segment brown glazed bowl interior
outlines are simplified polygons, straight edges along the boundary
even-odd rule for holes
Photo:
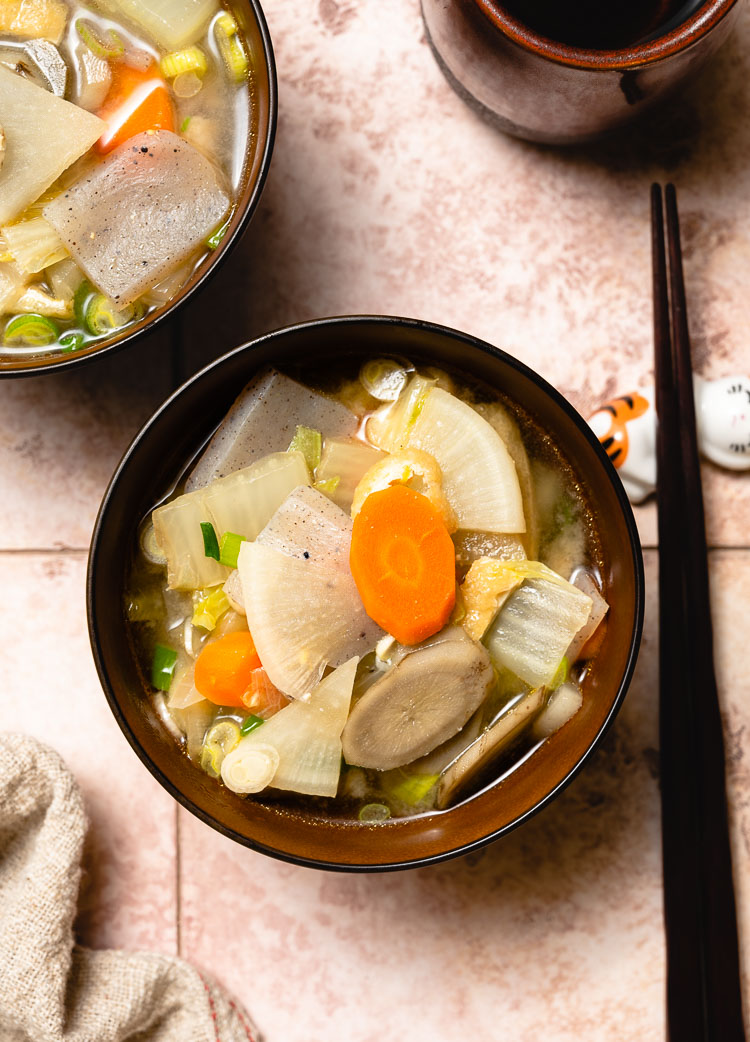
[[[547,804],[573,777],[597,745],[621,704],[634,667],[642,628],[643,578],[640,545],[631,509],[615,471],[587,424],[558,392],[522,363],[481,341],[449,329],[417,321],[379,317],[349,317],[308,323],[269,334],[218,359],[179,389],[142,429],[125,455],[107,491],[95,527],[88,568],[87,603],[91,643],[99,674],[113,713],[133,748],[158,780],[184,807],[224,834],[252,848],[294,863],[339,870],[393,869],[427,864],[469,851],[515,827]],[[158,718],[136,663],[123,613],[127,562],[141,520],[175,483],[245,385],[262,365],[299,368],[311,375],[385,353],[404,356],[416,362],[450,367],[499,389],[518,402],[552,436],[573,467],[597,516],[602,548],[602,575],[610,610],[605,640],[584,687],[584,706],[569,723],[507,777],[454,808],[409,819],[395,819],[375,826],[330,821],[285,811],[252,798],[242,799],[210,778],[186,758]]]
[[[238,196],[227,231],[212,256],[204,260],[172,300],[147,315],[143,319],[104,341],[94,342],[78,351],[67,354],[54,353],[19,359],[0,358],[0,378],[31,375],[70,368],[131,343],[174,313],[175,309],[196,293],[228,257],[245,230],[259,201],[271,161],[277,117],[277,86],[275,64],[271,40],[259,0],[231,0],[232,9],[243,32],[253,72],[252,83],[252,98],[248,138],[252,151],[246,164]]]

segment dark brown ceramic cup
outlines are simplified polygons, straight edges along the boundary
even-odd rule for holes
[[[739,8],[738,0],[694,0],[681,5],[683,13],[645,30],[645,39],[610,49],[593,49],[589,38],[585,47],[546,37],[540,30],[543,19],[533,28],[495,0],[422,0],[422,11],[428,38],[441,69],[461,97],[509,134],[543,143],[564,144],[590,140],[632,120],[694,73],[713,54],[728,35]],[[602,0],[602,11],[617,5],[615,0]],[[524,5],[513,0],[512,10],[524,10]]]
[[[516,827],[548,804],[583,766],[615,716],[633,673],[641,632],[643,608],[642,558],[635,522],[619,478],[594,434],[572,406],[538,375],[512,357],[483,342],[450,329],[416,321],[381,317],[352,317],[313,322],[271,333],[217,360],[180,388],[142,429],[126,453],[106,493],[95,528],[89,560],[87,602],[92,649],[106,697],[123,732],[144,764],[180,803],[218,831],[251,848],[294,863],[337,870],[382,870],[424,865],[469,851]],[[127,562],[141,521],[170,488],[208,438],[241,389],[264,364],[310,375],[344,367],[354,372],[363,359],[387,354],[406,356],[415,362],[451,368],[502,390],[523,407],[553,439],[573,467],[583,491],[595,508],[602,550],[601,571],[610,610],[604,642],[585,681],[583,708],[509,776],[450,810],[373,825],[341,822],[279,808],[270,798],[242,798],[217,783],[186,758],[160,720],[137,662],[124,613]]]
[[[271,39],[259,0],[231,0],[231,7],[243,32],[253,72],[247,154],[238,196],[226,232],[214,252],[199,265],[173,298],[160,307],[150,312],[140,321],[128,326],[108,337],[92,342],[82,349],[71,353],[55,351],[16,358],[5,355],[0,359],[0,377],[30,376],[77,366],[132,343],[173,314],[175,310],[200,290],[227,258],[244,233],[260,199],[270,165],[274,142],[277,117],[277,85],[275,63]]]

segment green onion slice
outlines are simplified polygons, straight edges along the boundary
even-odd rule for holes
[[[85,326],[86,307],[90,297],[95,293],[90,283],[84,279],[80,284],[74,295],[73,304],[75,316],[81,326]]]
[[[299,451],[303,454],[310,470],[314,472],[320,463],[322,448],[322,437],[321,432],[298,424],[293,438],[288,448],[287,452]]]
[[[439,775],[435,774],[414,774],[405,776],[395,783],[388,786],[388,795],[411,806],[415,806],[421,803],[438,781]]]
[[[228,229],[231,218],[229,218],[224,223],[217,227],[213,233],[206,239],[206,246],[212,250],[217,248],[223,239]]]
[[[358,817],[361,822],[368,824],[380,823],[389,819],[391,815],[390,809],[384,804],[373,803],[364,805],[360,810]]]
[[[226,532],[222,535],[219,547],[219,559],[220,563],[231,568],[237,568],[238,555],[242,542],[246,541],[246,537],[230,532]]]
[[[69,332],[59,338],[59,343],[62,349],[70,352],[79,350],[85,345],[85,338],[84,334],[77,332]]]
[[[180,133],[184,134],[187,130],[191,121],[192,117],[188,115],[182,122],[180,126]]]
[[[154,687],[165,692],[169,690],[173,677],[178,655],[176,651],[164,645],[156,644],[154,651],[151,672],[151,681]]]
[[[223,719],[215,723],[208,731],[204,739],[200,760],[201,767],[212,777],[219,778],[221,771],[221,765],[225,756],[235,748],[239,743],[241,735],[240,729],[234,720]]]
[[[105,38],[101,39],[91,25],[82,19],[78,19],[75,23],[76,31],[84,43],[94,55],[101,59],[108,60],[113,60],[122,56],[125,49],[123,41],[113,29],[108,30]]]
[[[220,550],[218,540],[212,523],[208,522],[201,522],[200,525],[202,531],[205,556],[220,561]]]
[[[37,314],[16,315],[6,326],[3,336],[3,345],[8,346],[25,346],[40,347],[47,346],[58,340],[59,330],[56,324],[50,318]]]
[[[86,304],[84,319],[85,324],[90,333],[95,336],[102,336],[122,327],[132,319],[134,312],[132,306],[120,311],[115,307],[111,300],[102,294],[97,293]]]
[[[260,717],[251,713],[241,724],[240,731],[243,736],[248,734],[262,725],[265,721]]]

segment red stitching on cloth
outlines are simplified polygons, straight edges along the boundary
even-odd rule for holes
[[[256,1039],[247,1023],[243,1013],[231,998],[228,999],[230,1006],[236,1013],[239,1018],[241,1023],[250,1042],[256,1042]]]
[[[221,1042],[218,1030],[217,1014],[212,994],[208,985],[202,975],[198,974],[208,997],[211,1015],[214,1024],[215,1036],[216,1042]]]

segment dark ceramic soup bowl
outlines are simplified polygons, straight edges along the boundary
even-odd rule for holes
[[[230,5],[243,33],[252,69],[250,116],[248,131],[248,145],[240,186],[228,226],[216,249],[198,265],[192,275],[169,302],[151,311],[139,322],[130,325],[109,337],[92,342],[87,346],[71,353],[54,352],[18,358],[0,357],[0,378],[33,375],[70,368],[130,344],[174,314],[175,310],[201,290],[220,265],[224,263],[246,229],[259,201],[270,165],[277,121],[277,87],[275,63],[270,35],[259,0],[230,0]]]
[[[100,678],[113,713],[134,750],[161,784],[185,807],[220,832],[253,849],[293,863],[336,870],[383,870],[425,865],[467,852],[518,826],[554,798],[585,763],[611,723],[623,699],[634,668],[641,633],[643,606],[642,555],[632,512],[617,475],[593,433],[572,406],[542,378],[509,355],[468,335],[419,321],[380,317],[350,317],[318,321],[280,330],[241,347],[212,363],[175,393],[142,429],[125,455],[107,491],[95,527],[88,568],[87,603],[91,643]],[[555,440],[596,512],[602,555],[600,566],[610,612],[604,642],[585,681],[583,708],[509,776],[452,809],[375,825],[337,822],[232,793],[191,763],[159,719],[137,663],[124,615],[128,563],[140,522],[179,478],[255,371],[269,363],[314,375],[338,366],[356,368],[358,360],[386,353],[457,370],[509,395]]]

